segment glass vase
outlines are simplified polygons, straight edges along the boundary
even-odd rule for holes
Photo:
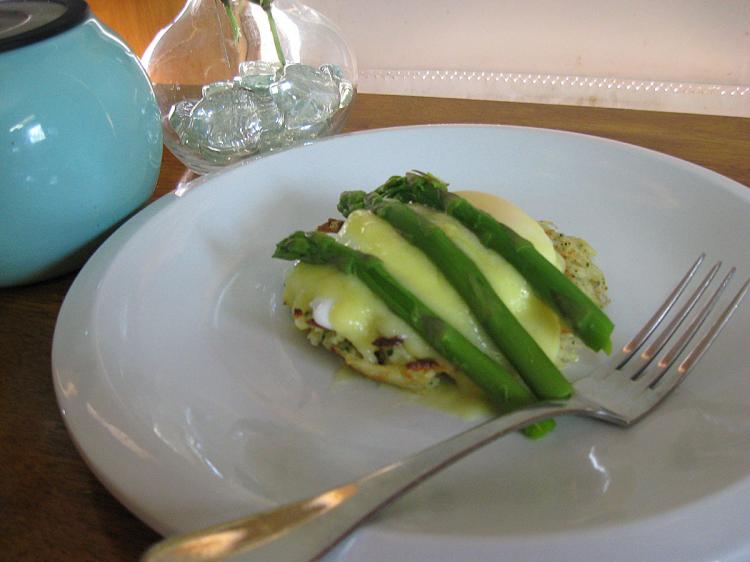
[[[249,157],[308,142],[341,131],[355,95],[357,71],[355,56],[337,27],[324,16],[297,0],[228,0],[188,0],[173,22],[159,32],[141,58],[153,84],[161,114],[164,141],[169,150],[188,167],[199,174],[209,172]]]

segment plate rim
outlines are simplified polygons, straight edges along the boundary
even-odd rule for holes
[[[54,329],[52,348],[52,374],[58,407],[61,413],[67,430],[76,448],[88,467],[113,495],[128,509],[149,526],[160,532],[169,528],[141,510],[131,500],[124,496],[120,486],[112,480],[102,467],[103,461],[90,451],[80,433],[80,429],[72,425],[65,408],[67,402],[59,371],[62,333],[70,324],[70,308],[75,300],[81,298],[82,286],[91,282],[98,272],[104,274],[120,251],[137,231],[176,203],[186,194],[211,182],[216,178],[253,164],[260,159],[273,158],[276,153],[243,161],[226,168],[194,179],[189,183],[166,194],[148,205],[120,226],[99,248],[79,272],[64,299]],[[443,128],[458,129],[518,129],[555,135],[584,137],[595,142],[611,143],[661,159],[665,159],[680,167],[687,167],[688,171],[713,180],[713,185],[720,185],[750,204],[750,189],[739,182],[720,173],[679,157],[635,144],[590,134],[549,128],[514,125],[458,123],[440,124],[410,125],[354,131],[316,141],[315,145],[331,142],[340,142],[347,137],[392,134],[407,130]],[[369,533],[364,532],[357,540],[363,544]],[[307,146],[298,146],[288,150],[307,150]],[[636,527],[642,524],[640,520],[633,523]],[[593,529],[597,534],[604,527]]]

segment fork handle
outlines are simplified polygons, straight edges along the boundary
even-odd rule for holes
[[[185,535],[168,538],[151,547],[142,558],[142,562],[177,562],[241,559],[245,561],[299,562],[319,559],[370,516],[417,485],[458,460],[498,438],[543,419],[585,411],[589,409],[588,405],[574,398],[566,401],[538,403],[493,419],[421,451],[405,459],[384,467],[356,481],[329,490],[317,496]]]

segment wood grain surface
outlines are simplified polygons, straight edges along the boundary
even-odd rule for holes
[[[64,297],[75,275],[71,274],[58,279],[29,286],[0,290],[0,560],[134,561],[158,536],[134,517],[112,497],[85,466],[68,435],[56,403],[51,379],[50,354],[55,322]],[[689,160],[750,186],[750,119],[542,105],[426,98],[361,95],[356,99],[347,131],[428,123],[493,123],[544,127],[581,132],[637,144]],[[154,198],[172,190],[179,182],[192,177],[178,161],[166,151]],[[135,33],[126,26],[119,30],[124,35]],[[95,12],[98,5],[113,2],[92,1]],[[123,15],[123,21],[138,25]],[[117,29],[117,19],[108,23]],[[151,32],[140,30],[144,38]],[[142,5],[159,3],[133,2]]]

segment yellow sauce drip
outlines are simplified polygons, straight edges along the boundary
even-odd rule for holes
[[[401,336],[405,349],[415,358],[440,358],[411,328],[398,318],[356,278],[339,272],[332,267],[297,264],[287,277],[284,298],[288,306],[305,311],[310,310],[315,302],[328,299],[332,302],[328,316],[329,327],[350,341],[366,359],[376,363],[374,340],[379,336]],[[367,211],[356,211],[350,215],[338,236],[342,243],[379,257],[394,277],[483,351],[497,360],[504,361],[494,345],[476,323],[467,306],[439,271],[422,252],[407,242],[388,223]],[[556,360],[559,351],[560,325],[557,316],[535,296],[526,282],[504,259],[481,244],[476,236],[449,215],[415,205],[416,210],[438,224],[479,267],[503,301],[549,357]],[[458,192],[473,203],[530,240],[545,257],[559,266],[557,256],[551,242],[537,222],[516,206],[500,198],[475,192]],[[451,400],[434,398],[437,403]]]

